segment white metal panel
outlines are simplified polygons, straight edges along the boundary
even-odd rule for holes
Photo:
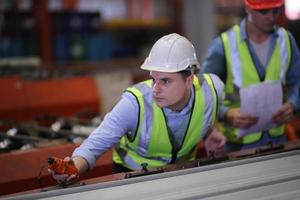
[[[128,179],[107,183],[98,184],[98,186],[90,189],[84,190],[85,186],[77,188],[69,188],[53,194],[46,192],[44,196],[27,196],[28,199],[36,198],[49,199],[70,199],[74,200],[93,199],[161,199],[210,199],[208,200],[240,199],[299,199],[300,187],[300,151],[296,151],[292,153],[284,153],[273,156],[249,159],[241,161],[235,161],[211,166],[194,168],[143,177]],[[26,196],[23,196],[23,200]]]

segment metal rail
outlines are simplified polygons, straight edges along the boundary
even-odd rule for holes
[[[226,199],[299,199],[300,189],[300,150],[294,150],[292,151],[284,152],[233,161],[198,167],[132,178],[102,183],[99,183],[77,187],[63,189],[11,197],[6,199],[74,199],[139,199],[207,199],[211,200]]]

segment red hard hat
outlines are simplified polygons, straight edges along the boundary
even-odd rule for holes
[[[257,10],[266,9],[270,9],[278,7],[281,7],[283,5],[284,1],[285,0],[244,0],[245,4],[252,9]]]

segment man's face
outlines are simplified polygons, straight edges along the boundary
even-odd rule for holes
[[[280,8],[273,8],[275,9],[257,10],[249,9],[249,13],[248,11],[249,17],[249,21],[252,21],[253,25],[260,30],[264,32],[271,32],[273,29],[278,19],[278,17],[280,13]]]
[[[190,97],[193,80],[193,75],[191,75],[184,80],[184,78],[178,73],[171,73],[151,71],[150,75],[153,81],[152,89],[153,95],[154,100],[159,107],[167,107],[171,109],[176,111],[180,111],[187,103]]]

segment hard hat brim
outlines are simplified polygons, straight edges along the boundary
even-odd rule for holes
[[[141,69],[148,71],[155,71],[160,72],[175,73],[181,71],[181,70],[169,68],[164,67],[166,68],[151,66],[147,65],[143,65],[142,64]]]

